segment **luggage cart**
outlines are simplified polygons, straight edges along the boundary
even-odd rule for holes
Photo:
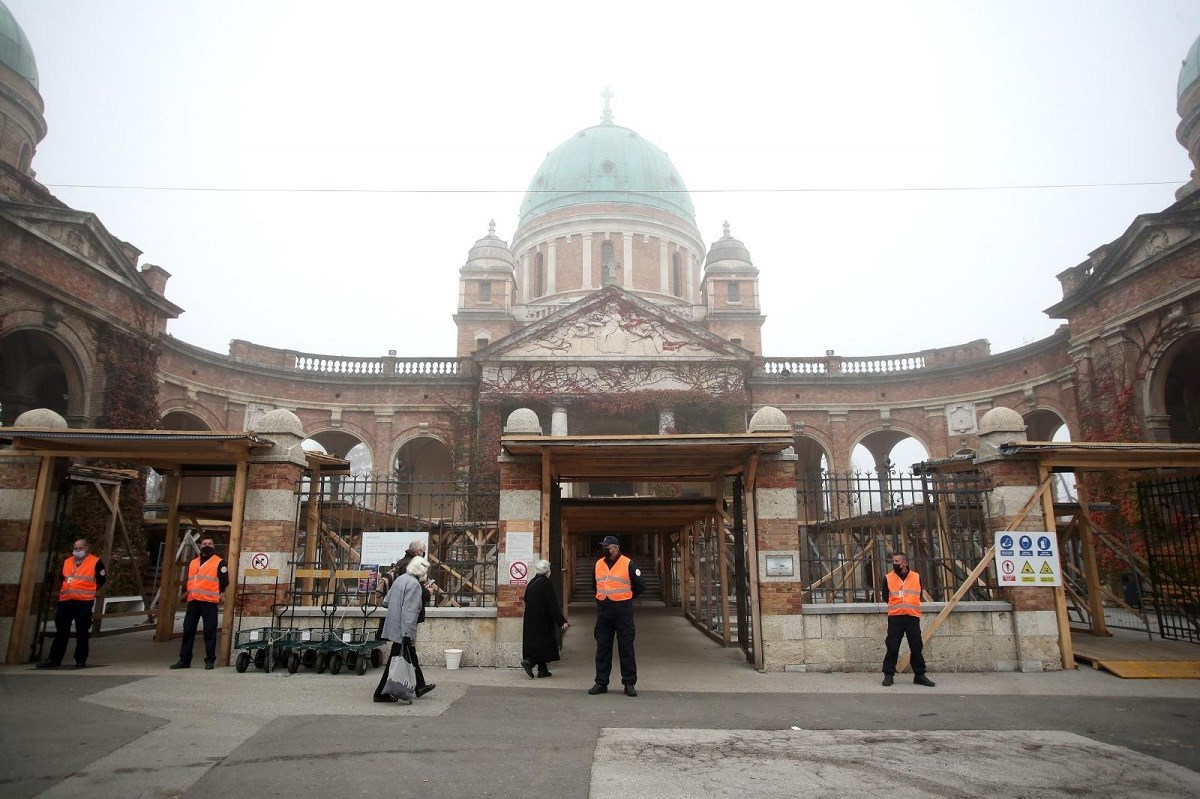
[[[301,666],[315,668],[318,673],[324,673],[329,663],[331,654],[337,646],[339,637],[334,628],[334,615],[336,611],[336,604],[326,603],[321,606],[324,620],[321,626],[299,629],[286,664],[289,673],[294,674],[298,672]]]
[[[259,669],[269,673],[274,669],[276,663],[285,662],[296,639],[298,631],[283,625],[283,617],[291,606],[285,603],[276,603],[271,606],[273,621],[271,626],[240,629],[241,618],[239,614],[239,629],[235,631],[233,648],[241,650],[235,662],[236,672],[244,673],[252,662]]]
[[[363,620],[342,627],[336,634],[329,666],[331,673],[337,674],[343,666],[354,671],[359,675],[363,675],[369,667],[379,667],[384,660],[379,649],[385,642],[376,635],[377,624],[373,624],[372,612],[379,606],[370,600],[369,595],[361,600],[360,609]]]

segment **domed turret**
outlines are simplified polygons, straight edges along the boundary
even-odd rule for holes
[[[475,351],[512,332],[516,328],[511,311],[515,293],[514,270],[515,260],[507,243],[496,235],[496,226],[494,220],[489,223],[488,234],[477,241],[469,251],[466,263],[460,268],[458,308],[454,316],[458,332],[457,352],[460,357]]]
[[[38,90],[38,74],[31,46],[24,33],[7,7],[0,1],[0,161],[28,175],[33,176],[31,165],[36,146],[44,138],[47,128],[43,114],[44,104]]]
[[[475,242],[469,252],[465,268],[490,270],[499,268],[511,272],[514,267],[514,259],[506,241],[499,238],[495,233],[495,223],[493,219],[489,224],[489,231],[487,235]]]
[[[729,222],[723,224],[723,236],[710,247],[705,260],[702,290],[706,303],[710,331],[755,353],[761,353],[761,329],[763,321],[759,300],[758,270],[753,266],[748,249],[742,242],[731,235]]]
[[[1194,167],[1189,182],[1176,191],[1176,198],[1181,199],[1200,188],[1200,36],[1193,43],[1185,58],[1180,71],[1177,90],[1177,110],[1181,120],[1177,128],[1177,139],[1187,150]]]

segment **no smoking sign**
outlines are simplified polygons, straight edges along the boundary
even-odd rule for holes
[[[528,573],[528,565],[523,561],[515,561],[509,564],[509,585],[525,585],[527,582],[526,578]]]

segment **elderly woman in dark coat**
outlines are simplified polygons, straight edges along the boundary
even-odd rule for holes
[[[435,684],[426,684],[416,656],[415,643],[418,622],[423,608],[423,594],[421,581],[425,578],[429,568],[429,562],[425,557],[415,556],[407,563],[406,572],[395,580],[382,603],[388,608],[383,624],[383,637],[392,642],[389,658],[400,655],[407,649],[416,672],[416,696],[420,697],[434,688]],[[383,692],[389,675],[386,666],[374,694],[374,702],[395,702],[396,698]]]
[[[549,578],[550,564],[547,560],[539,560],[534,565],[535,577],[528,583],[524,596],[522,667],[531,679],[535,677],[533,669],[537,665],[537,677],[550,677],[552,673],[548,669],[548,662],[559,660],[558,631],[565,631],[570,625],[561,611],[553,584]]]

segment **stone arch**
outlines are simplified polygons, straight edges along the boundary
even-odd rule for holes
[[[1200,332],[1189,332],[1179,337],[1163,349],[1150,368],[1150,377],[1146,382],[1146,393],[1143,400],[1146,416],[1146,435],[1150,440],[1178,443],[1200,443]]]
[[[180,498],[182,504],[203,503],[219,501],[230,481],[226,478],[216,478],[208,476],[185,475],[182,479]],[[171,409],[161,414],[159,427],[164,430],[195,431],[210,431],[218,428],[191,409]],[[148,484],[148,494],[151,483],[157,485],[157,481],[151,480]]]
[[[207,419],[195,409],[170,408],[163,411],[160,422],[160,429],[167,430],[208,431],[217,430],[219,426],[213,419]]]
[[[454,468],[453,452],[449,444],[440,437],[429,433],[418,433],[405,438],[395,452],[391,460],[392,473],[400,478],[425,482],[444,482],[448,484],[452,479]]]
[[[75,347],[55,330],[30,326],[16,328],[0,337],[0,424],[9,427],[23,411],[43,407],[55,411],[76,427],[86,423],[89,404],[86,371]]]
[[[328,428],[309,434],[306,440],[318,442],[327,454],[351,460],[351,474],[371,473],[374,465],[371,448],[364,436],[341,428]]]
[[[1021,415],[1026,425],[1026,437],[1031,441],[1050,441],[1055,440],[1055,436],[1062,427],[1067,426],[1066,420],[1055,410],[1042,407],[1038,407]]]
[[[794,435],[794,442],[793,446],[797,456],[796,469],[798,478],[805,475],[820,475],[822,460],[826,464],[825,470],[831,469],[834,462],[828,444],[814,436],[803,433]]]
[[[896,447],[903,442],[910,439],[923,449],[927,458],[931,453],[929,445],[917,432],[901,426],[894,425],[889,427],[881,427],[869,431],[855,439],[849,449],[851,463],[847,465],[852,471],[855,467],[854,460],[856,450],[860,445],[869,453],[874,465],[874,471],[882,473],[885,461],[889,461]],[[906,463],[900,464],[892,463],[893,467],[906,470],[910,464]]]

